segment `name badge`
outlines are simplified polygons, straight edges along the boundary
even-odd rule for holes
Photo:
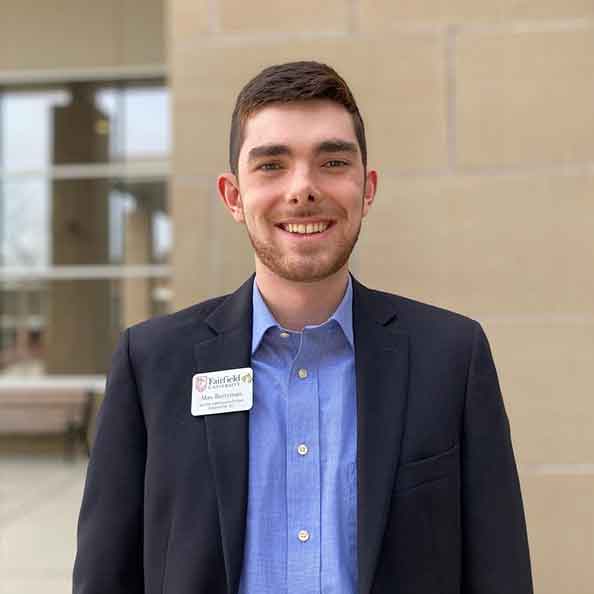
[[[191,414],[197,416],[244,411],[251,409],[253,404],[253,372],[251,368],[232,369],[194,375],[192,379],[192,391]]]

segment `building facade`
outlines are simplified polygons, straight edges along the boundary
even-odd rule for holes
[[[311,58],[332,64],[352,85],[368,129],[369,161],[380,173],[377,202],[366,220],[353,261],[353,273],[366,284],[459,311],[480,320],[490,338],[511,423],[525,501],[535,583],[537,592],[587,594],[592,587],[594,459],[590,370],[594,346],[594,5],[584,0],[420,3],[379,0],[330,0],[324,3],[215,0],[108,0],[102,3],[60,0],[49,5],[5,1],[0,28],[0,216],[1,374],[104,373],[116,335],[124,326],[154,314],[173,310],[237,287],[253,270],[251,249],[242,229],[233,224],[216,197],[215,178],[226,166],[230,114],[240,86],[267,64]],[[22,142],[23,132],[9,130],[14,118],[7,109],[19,99],[44,105],[43,155]]]

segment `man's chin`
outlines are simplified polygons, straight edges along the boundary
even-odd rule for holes
[[[343,269],[347,263],[349,258],[343,259],[333,262],[322,263],[303,262],[279,263],[278,261],[266,261],[259,258],[262,264],[271,272],[275,275],[287,281],[305,283],[312,283],[325,280],[333,276]]]
[[[278,271],[273,271],[278,276],[288,281],[302,283],[313,283],[325,280],[334,274],[336,272],[316,271],[310,271],[280,270]]]
[[[283,254],[278,250],[270,246],[259,243],[249,234],[248,235],[254,249],[257,261],[271,273],[287,281],[303,283],[313,283],[328,279],[346,267],[356,240],[350,244],[342,245],[342,249],[332,250],[332,253],[318,251],[309,255],[303,254]]]

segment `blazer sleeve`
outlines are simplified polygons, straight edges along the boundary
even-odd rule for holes
[[[462,449],[463,594],[529,594],[533,592],[527,535],[519,482],[512,446],[509,425],[489,344],[482,327],[476,323],[466,389]]]
[[[104,399],[98,419],[96,437],[90,458],[78,526],[77,549],[73,579],[73,594],[144,594],[142,531],[144,470],[146,457],[146,430],[130,356],[129,330],[121,338],[114,356]]]

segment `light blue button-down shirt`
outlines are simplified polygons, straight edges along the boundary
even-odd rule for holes
[[[302,332],[287,331],[279,326],[266,305],[255,282],[253,292],[252,366],[254,373],[254,405],[250,412],[248,505],[243,568],[239,594],[355,594],[357,589],[356,452],[357,435],[354,348],[352,317],[352,286],[350,276],[343,300],[332,317],[320,326],[306,326]]]

